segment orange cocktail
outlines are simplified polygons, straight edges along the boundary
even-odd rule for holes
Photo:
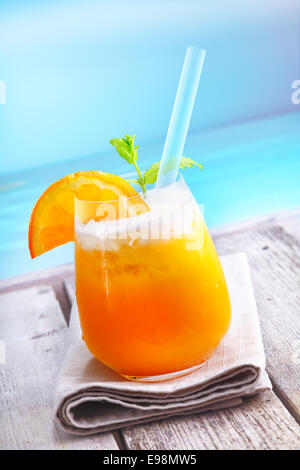
[[[80,202],[80,217],[75,224],[75,251],[76,293],[84,341],[93,355],[105,364],[126,377],[135,378],[147,378],[187,370],[206,361],[215,349],[229,327],[231,311],[229,298],[224,276],[216,250],[200,213],[187,186],[182,179],[173,185],[175,199],[185,200],[172,212],[166,207],[160,211],[152,211],[151,197],[150,212],[128,219],[129,229],[124,236],[124,224],[118,225],[116,221],[97,221],[82,218],[83,204],[87,205],[86,212],[91,213],[89,202]],[[191,204],[195,210],[186,219],[184,230],[180,231],[180,225],[184,225],[183,219],[177,217],[181,207]],[[168,218],[169,229],[166,234],[163,225]],[[155,221],[155,236],[149,226]],[[180,221],[175,228],[176,217]],[[148,230],[140,230],[143,225]],[[166,199],[170,201],[170,193]]]

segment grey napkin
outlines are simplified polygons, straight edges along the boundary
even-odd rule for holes
[[[185,376],[164,382],[148,383],[129,381],[123,378],[93,357],[81,339],[77,308],[74,299],[70,322],[67,353],[61,368],[55,391],[55,419],[65,430],[75,434],[87,435],[160,419],[166,417],[196,413],[239,405],[243,398],[271,388],[271,384],[265,369],[265,357],[247,258],[245,254],[240,253],[221,257],[221,259],[230,295],[232,307],[232,318],[229,330],[213,355],[200,369]]]

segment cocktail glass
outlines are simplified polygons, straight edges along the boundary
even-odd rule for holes
[[[176,182],[164,188],[150,190],[143,196],[106,202],[85,201],[75,200],[75,265],[76,293],[83,338],[90,352],[100,361],[123,376],[132,380],[153,381],[164,380],[188,373],[203,365],[215,350],[228,329],[231,315],[230,301],[224,276],[218,256],[200,210],[183,178],[179,175]]]

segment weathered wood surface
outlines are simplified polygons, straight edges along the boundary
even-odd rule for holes
[[[76,438],[63,432],[53,424],[53,393],[57,374],[65,352],[65,342],[67,327],[58,302],[50,286],[39,286],[0,295],[0,339],[4,342],[6,355],[5,363],[0,365],[0,422],[0,449],[118,449],[113,433],[108,433],[90,438]]]
[[[65,278],[69,275],[73,275],[74,269],[73,264],[69,263],[61,266],[50,268],[40,271],[35,271],[18,276],[0,280],[0,291],[9,291],[17,289],[18,287],[22,288],[26,285],[29,285],[39,283],[47,284],[55,279],[60,280]]]
[[[123,431],[123,437],[128,449],[139,449],[150,450],[159,449],[186,450],[205,449],[232,450],[294,449],[299,448],[299,430],[297,424],[277,397],[271,392],[265,392],[258,396],[249,398],[240,406],[229,409],[177,418],[173,418],[129,429]]]
[[[28,287],[37,286],[42,284],[51,286],[53,289],[67,322],[68,322],[70,310],[68,301],[65,294],[63,286],[63,281],[70,276],[73,276],[74,272],[74,268],[73,264],[67,264],[59,267],[52,268],[15,277],[2,280],[0,280],[0,294],[2,293],[13,292]]]
[[[299,331],[300,289],[299,261],[300,251],[300,210],[221,228],[212,231],[219,254],[241,251],[246,252],[249,259],[262,330],[267,359],[267,368],[273,382],[275,392],[269,392],[247,399],[241,407],[202,414],[165,420],[124,430],[120,433],[110,433],[90,438],[73,437],[63,433],[53,426],[52,401],[54,384],[59,362],[64,354],[62,339],[66,329],[59,305],[50,286],[52,286],[66,318],[70,310],[63,288],[63,280],[72,275],[73,269],[71,265],[0,282],[0,292],[7,292],[0,296],[0,338],[7,342],[7,368],[0,364],[1,382],[0,412],[1,416],[0,437],[0,448],[93,448],[111,449],[124,446],[129,449],[295,449],[300,447],[299,428],[295,419],[299,419],[299,393],[297,389],[297,379],[299,375]],[[45,312],[40,309],[42,294],[47,298]],[[37,286],[24,290],[25,286]],[[39,286],[42,282],[48,286]]]
[[[261,225],[242,232],[238,231],[224,236],[220,235],[215,238],[215,244],[220,254],[226,254],[238,251],[243,251],[247,253],[251,271],[256,299],[262,330],[263,338],[267,359],[267,369],[274,385],[275,392],[279,395],[296,419],[300,423],[300,401],[299,384],[297,380],[299,376],[300,342],[299,330],[300,324],[300,239],[296,238],[279,225]]]

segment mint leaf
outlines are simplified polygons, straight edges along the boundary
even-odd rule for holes
[[[203,169],[202,165],[187,157],[182,156],[179,168],[182,169],[191,168],[195,165],[201,168],[201,170]]]
[[[125,137],[120,139],[112,139],[109,141],[116,149],[121,157],[125,159],[129,164],[133,164],[136,169],[139,178],[134,182],[140,185],[144,193],[146,192],[146,189],[143,176],[142,175],[137,164],[137,158],[138,160],[137,154],[138,144],[134,148],[134,143],[135,135],[132,136],[125,134]]]
[[[144,174],[144,180],[145,184],[153,184],[156,182],[158,175],[160,164],[160,162],[155,162]]]
[[[134,157],[134,153],[132,152],[132,148],[128,143],[128,142],[123,139],[119,139],[115,138],[116,139],[111,139],[109,142],[114,146],[121,157],[125,159],[129,164],[133,163]]]

